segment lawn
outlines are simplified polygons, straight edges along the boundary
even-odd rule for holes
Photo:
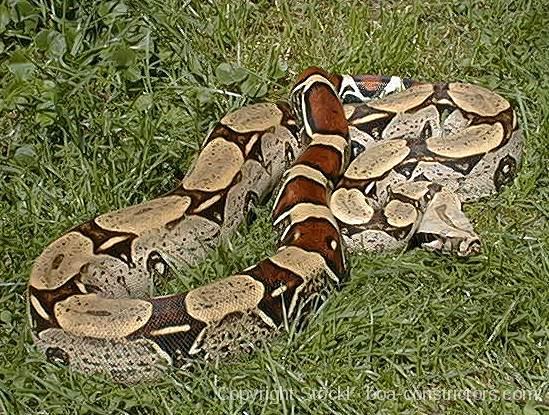
[[[546,2],[493,0],[403,1],[202,1],[150,0],[130,2],[103,1],[3,0],[0,11],[0,414],[161,414],[398,413],[495,413],[540,414],[549,410],[549,172],[549,16]],[[24,290],[32,262],[47,244],[69,228],[100,213],[134,204],[164,193],[181,180],[208,129],[226,112],[251,102],[285,98],[296,74],[309,65],[319,65],[335,72],[393,74],[425,80],[464,80],[493,88],[515,104],[525,133],[525,157],[518,178],[500,194],[466,207],[483,242],[482,254],[467,260],[443,257],[417,250],[402,253],[353,257],[350,283],[337,292],[304,330],[289,332],[252,354],[226,361],[196,364],[192,371],[174,370],[157,383],[126,388],[99,377],[83,376],[47,362],[33,347],[26,317]],[[257,222],[244,228],[197,267],[182,268],[178,278],[158,284],[160,295],[184,290],[251,265],[276,249],[267,206],[259,209]]]

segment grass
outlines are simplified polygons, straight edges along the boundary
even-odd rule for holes
[[[549,410],[549,243],[548,215],[549,57],[547,4],[540,1],[469,0],[425,1],[209,1],[146,0],[142,2],[3,0],[0,11],[0,413],[21,414],[340,413],[495,413],[540,414]],[[393,255],[368,255],[352,258],[352,280],[329,301],[305,330],[289,333],[253,354],[227,362],[197,363],[192,372],[174,371],[157,383],[126,389],[99,377],[82,376],[48,363],[33,348],[26,319],[24,292],[32,261],[49,242],[72,226],[98,214],[152,198],[170,189],[184,174],[210,126],[227,111],[255,101],[285,97],[296,73],[313,63],[339,72],[395,74],[427,80],[466,80],[493,88],[516,104],[524,130],[526,154],[518,179],[500,194],[466,207],[484,243],[482,255],[466,260],[442,257],[417,250]],[[205,262],[162,286],[162,293],[180,291],[250,265],[275,249],[267,208],[261,208],[258,221],[209,256]]]

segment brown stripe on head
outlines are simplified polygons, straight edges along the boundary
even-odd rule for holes
[[[342,276],[345,272],[345,267],[342,246],[338,229],[326,219],[311,217],[302,222],[297,223],[290,228],[281,244],[285,246],[295,246],[305,250],[319,253],[325,260],[327,264],[338,277]]]
[[[305,202],[323,205],[327,205],[327,194],[325,186],[311,179],[302,176],[298,176],[290,180],[284,187],[281,192],[278,202],[273,211],[273,218],[277,218],[281,214],[299,203],[303,203]]]

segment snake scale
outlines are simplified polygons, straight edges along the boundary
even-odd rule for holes
[[[80,372],[106,374],[116,381],[129,384],[160,376],[168,365],[180,367],[197,357],[219,359],[241,350],[249,351],[289,323],[299,322],[324,301],[331,290],[341,286],[348,274],[344,252],[379,251],[418,246],[434,251],[465,256],[479,252],[480,241],[460,205],[494,193],[515,176],[521,155],[521,135],[515,112],[507,100],[483,87],[461,83],[426,83],[395,77],[334,75],[313,67],[301,74],[291,92],[289,103],[258,103],[227,114],[210,132],[189,173],[173,191],[150,201],[99,216],[68,231],[45,249],[32,268],[28,291],[28,307],[33,339],[49,360],[63,363]],[[262,201],[277,187],[272,221],[280,236],[277,253],[239,273],[179,294],[150,298],[153,277],[168,277],[176,263],[196,264],[221,240],[231,234],[256,204]]]

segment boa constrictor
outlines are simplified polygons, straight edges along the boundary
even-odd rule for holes
[[[477,199],[497,191],[514,176],[521,156],[521,137],[515,113],[507,100],[481,87],[460,83],[421,83],[395,77],[331,75],[318,68],[310,68],[301,75],[291,93],[292,110],[287,104],[261,103],[242,108],[225,116],[209,135],[191,171],[174,191],[150,201],[102,215],[71,230],[49,245],[33,265],[28,290],[28,308],[33,337],[48,358],[87,373],[102,372],[125,384],[159,376],[167,365],[183,366],[193,357],[220,358],[239,350],[248,350],[286,325],[299,321],[325,300],[328,291],[341,285],[347,273],[344,251],[383,250],[416,244],[435,251],[469,255],[479,250],[479,239],[461,209],[461,202]],[[279,185],[273,212],[274,225],[281,233],[278,252],[242,272],[180,294],[150,298],[152,277],[167,277],[175,263],[197,263],[222,238],[230,234],[254,206]]]

